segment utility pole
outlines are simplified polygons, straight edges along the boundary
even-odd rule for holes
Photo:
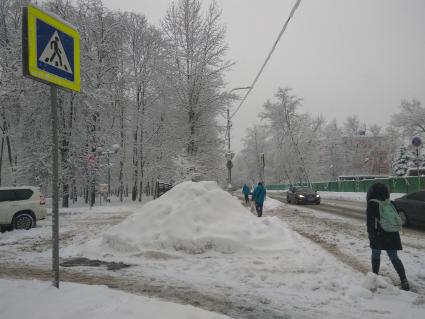
[[[227,109],[227,129],[228,145],[228,153],[230,153],[230,130],[231,126],[230,115],[230,111],[228,107]]]
[[[107,153],[107,157],[108,173],[108,185],[107,198],[110,198],[111,191],[110,188],[111,175],[110,170],[110,153]]]
[[[226,166],[228,171],[227,182],[227,188],[230,192],[233,188],[231,182],[231,170],[233,166],[232,160],[234,156],[234,154],[230,149],[231,138],[230,135],[231,126],[230,115],[230,111],[228,107],[227,110],[227,144],[226,161],[227,159]]]
[[[233,187],[231,183],[231,170],[233,166],[232,160],[235,154],[232,152],[230,147],[231,143],[231,133],[230,135],[231,127],[231,123],[230,110],[228,106],[227,108],[227,127],[226,131],[227,135],[227,151],[225,155],[226,159],[226,165],[228,173],[227,180],[227,190],[229,191],[233,190]],[[252,87],[240,87],[230,90],[229,94],[234,91],[238,90],[242,90],[249,89]]]
[[[112,145],[111,149],[108,149],[105,151],[104,152],[102,147],[98,147],[96,150],[99,155],[102,155],[107,157],[107,165],[108,171],[107,169],[108,174],[107,179],[108,186],[107,191],[107,198],[109,199],[111,194],[110,181],[111,183],[110,160],[110,155],[115,154],[117,153],[120,148],[119,144],[116,144]]]
[[[264,185],[265,185],[265,155],[264,153],[260,153],[260,162],[261,170],[261,174],[260,178]]]

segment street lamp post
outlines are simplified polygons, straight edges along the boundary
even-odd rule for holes
[[[108,184],[107,194],[107,198],[110,198],[111,192],[110,187],[111,181],[110,183],[111,178],[110,167],[110,155],[112,154],[116,154],[120,148],[121,147],[117,144],[113,144],[111,148],[104,151],[102,147],[98,147],[96,150],[99,155],[103,155],[107,157],[108,175],[108,180],[107,184]]]
[[[260,165],[261,169],[260,174],[260,179],[263,183],[265,186],[265,155],[264,153],[260,153],[259,158],[260,156]]]
[[[412,140],[412,145],[415,149],[416,160],[416,164],[418,180],[419,180],[419,175],[420,177],[419,170],[420,164],[419,160],[420,152],[419,154],[419,149],[422,145],[422,140],[418,137],[414,137]]]
[[[231,183],[231,170],[233,166],[232,160],[235,154],[233,152],[232,153],[230,148],[231,138],[230,134],[231,126],[230,110],[228,105],[227,110],[227,131],[226,129],[227,137],[227,151],[225,155],[226,159],[226,165],[228,174],[227,179],[227,190],[232,191],[233,187]],[[250,87],[238,87],[229,91],[229,94],[237,90],[244,90],[252,88]]]

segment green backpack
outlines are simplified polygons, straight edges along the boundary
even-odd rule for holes
[[[388,199],[384,201],[380,201],[375,199],[369,200],[375,202],[379,204],[379,210],[380,220],[378,221],[382,229],[387,232],[397,232],[401,231],[402,227],[402,221],[400,217],[392,203]]]

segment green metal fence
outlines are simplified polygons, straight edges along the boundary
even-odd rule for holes
[[[318,191],[343,192],[367,192],[371,185],[377,182],[383,183],[388,186],[391,193],[408,193],[418,191],[425,188],[425,177],[420,177],[412,176],[410,177],[394,177],[386,178],[368,179],[359,181],[349,180],[341,181],[319,182],[312,183],[313,188]],[[288,184],[274,184],[266,186],[268,190],[287,190],[290,185]]]

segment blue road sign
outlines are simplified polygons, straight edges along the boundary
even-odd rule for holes
[[[39,81],[76,91],[80,91],[80,61],[79,36],[77,30],[69,24],[54,15],[43,10],[34,5],[29,5],[23,9],[23,71],[25,75]]]
[[[73,82],[74,80],[74,39],[71,37],[41,20],[37,19],[36,25],[37,29],[37,62],[38,68],[55,75]]]
[[[422,143],[421,139],[418,137],[414,137],[412,140],[412,145],[415,147],[420,147]]]

